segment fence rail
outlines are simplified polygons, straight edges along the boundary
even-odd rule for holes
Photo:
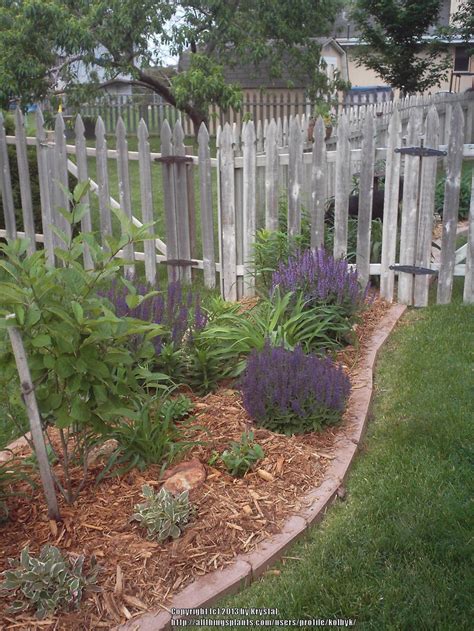
[[[241,127],[227,123],[217,131],[217,157],[211,157],[209,130],[202,126],[198,138],[198,155],[185,155],[183,124],[178,119],[172,127],[166,120],[161,127],[161,152],[150,152],[147,123],[142,119],[138,128],[138,151],[129,151],[124,121],[119,118],[116,129],[116,149],[108,149],[104,122],[99,116],[95,129],[96,147],[86,147],[82,118],[76,117],[74,144],[66,143],[63,116],[57,115],[54,133],[46,135],[41,111],[37,112],[36,137],[25,137],[22,112],[16,111],[16,136],[6,136],[3,123],[0,119],[0,176],[4,224],[0,236],[10,239],[24,235],[30,239],[30,252],[41,242],[51,264],[55,264],[54,248],[62,243],[52,226],[68,229],[58,208],[68,206],[63,187],[68,185],[68,172],[80,180],[91,179],[89,209],[82,220],[82,231],[98,230],[103,237],[117,230],[111,218],[111,208],[119,208],[137,225],[161,219],[161,234],[152,229],[142,252],[127,250],[124,254],[130,263],[124,272],[133,277],[137,263],[144,261],[146,280],[156,282],[157,266],[166,262],[168,278],[190,282],[192,269],[203,270],[205,286],[213,287],[218,284],[224,297],[231,300],[254,293],[254,271],[250,260],[257,228],[278,229],[280,200],[286,200],[288,234],[297,236],[302,230],[303,213],[309,218],[311,247],[316,248],[324,244],[325,216],[328,199],[334,196],[334,229],[333,252],[336,257],[347,255],[351,177],[357,172],[359,181],[357,240],[354,262],[364,283],[372,275],[380,276],[381,294],[389,301],[396,299],[407,304],[426,305],[428,298],[428,278],[397,270],[398,266],[436,269],[439,279],[437,301],[450,302],[453,275],[465,276],[464,302],[474,302],[472,271],[474,251],[474,202],[471,198],[469,243],[456,252],[455,229],[457,222],[462,159],[474,159],[472,139],[473,97],[433,103],[412,100],[386,114],[385,146],[378,145],[380,117],[374,107],[361,108],[356,129],[351,112],[341,114],[336,129],[336,145],[326,141],[326,128],[319,118],[313,130],[314,142],[308,141],[308,120],[305,115],[256,125],[251,120]],[[439,168],[446,172],[441,257],[432,263],[431,242],[434,211],[434,185]],[[374,199],[374,181],[382,172],[384,179],[381,263],[371,262],[371,221]],[[41,202],[41,231],[35,231],[30,174],[25,152],[36,151]],[[446,158],[402,154],[405,146],[419,147],[422,138],[426,147],[447,152]],[[11,172],[14,166],[18,170],[21,193],[21,208],[15,208]],[[157,217],[156,180],[162,181],[162,217]],[[132,204],[133,176],[139,180],[139,203]],[[444,115],[444,125],[440,124],[440,110]],[[194,179],[199,181],[194,195]]]

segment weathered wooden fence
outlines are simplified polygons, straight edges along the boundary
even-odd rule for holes
[[[82,117],[102,118],[107,133],[115,133],[118,118],[122,118],[128,134],[137,134],[140,120],[144,120],[151,135],[159,135],[165,119],[172,127],[179,118],[186,136],[194,135],[192,121],[157,95],[150,93],[145,95],[121,96],[103,96],[81,106],[80,111]],[[374,94],[346,95],[338,106],[338,116],[344,112],[348,115],[354,140],[360,133],[367,109],[370,108],[376,117],[376,128],[380,133],[388,128],[388,120],[395,107],[402,115],[402,121],[406,122],[412,107],[423,107],[425,111],[432,105],[436,106],[440,120],[442,138],[445,131],[445,114],[450,105],[460,103],[466,113],[470,98],[469,94],[444,94],[409,97],[397,100],[388,99],[385,94],[383,100],[377,100]],[[257,126],[259,122],[263,125],[272,119],[284,121],[296,116],[310,118],[312,111],[312,104],[299,94],[291,91],[282,91],[277,94],[261,93],[246,93],[239,111],[234,110],[222,111],[215,104],[209,108],[209,134],[215,136],[219,126],[223,127],[226,122],[241,127],[244,120],[251,118]],[[469,117],[465,117],[469,127]]]
[[[183,127],[178,119],[172,129],[166,120],[161,127],[161,153],[150,153],[147,125],[141,120],[138,130],[138,151],[130,151],[123,121],[119,118],[116,129],[116,150],[108,149],[104,123],[99,116],[95,129],[96,147],[85,146],[83,121],[77,116],[74,144],[66,144],[63,116],[57,115],[54,135],[46,135],[40,110],[36,117],[36,137],[25,137],[22,113],[16,112],[16,135],[6,137],[2,120],[0,126],[0,177],[5,228],[0,235],[9,239],[24,235],[30,239],[30,251],[42,242],[50,263],[54,263],[54,248],[62,242],[51,226],[56,225],[68,236],[70,229],[58,209],[69,205],[63,189],[68,183],[68,171],[82,181],[88,178],[94,162],[96,181],[91,180],[91,193],[98,197],[95,205],[89,195],[89,212],[82,218],[83,231],[99,230],[103,238],[117,229],[111,217],[111,208],[119,208],[137,225],[159,219],[153,194],[154,179],[162,178],[163,234],[159,235],[152,229],[142,252],[129,249],[124,253],[130,262],[124,273],[133,276],[137,262],[143,260],[147,281],[156,281],[157,264],[166,264],[169,278],[191,281],[193,269],[203,269],[205,286],[214,287],[217,281],[225,298],[232,300],[255,293],[251,257],[256,230],[262,226],[275,231],[279,226],[279,204],[283,198],[287,209],[287,226],[289,235],[300,234],[303,209],[309,216],[312,248],[320,247],[324,242],[326,201],[334,193],[334,229],[333,250],[336,257],[348,254],[348,210],[352,174],[359,173],[359,208],[356,265],[363,283],[372,275],[380,275],[381,294],[387,299],[421,306],[427,304],[428,275],[413,275],[412,268],[431,268],[438,273],[438,303],[450,302],[453,275],[465,276],[464,301],[474,302],[473,262],[474,250],[474,204],[471,200],[469,242],[456,253],[456,234],[462,158],[474,158],[474,145],[465,142],[468,129],[472,143],[472,120],[470,130],[460,101],[446,112],[447,139],[442,132],[437,107],[410,107],[405,133],[403,123],[404,112],[395,108],[388,119],[387,144],[381,147],[376,141],[377,114],[372,107],[365,108],[359,147],[351,147],[351,117],[343,113],[337,124],[337,146],[334,151],[325,140],[326,131],[322,119],[317,120],[311,144],[307,138],[307,120],[299,117],[255,125],[252,120],[240,127],[226,123],[217,133],[217,157],[211,157],[208,129],[200,127],[198,156],[185,155]],[[370,262],[372,201],[375,165],[382,164],[385,177],[382,251],[380,264]],[[439,167],[447,170],[440,260],[432,262],[431,247],[434,206],[434,184]],[[35,146],[40,180],[42,231],[35,235],[26,147]],[[17,227],[11,184],[8,144],[15,145],[21,188],[22,219]],[[131,200],[130,164],[137,161],[141,203],[133,208]],[[111,162],[116,162],[118,201],[113,197],[110,174]],[[448,152],[445,159],[430,155],[426,148]],[[401,216],[399,210],[400,176],[404,177]],[[194,200],[193,177],[199,180],[199,193]],[[474,111],[472,98],[464,104],[468,115]],[[197,251],[195,233],[200,234],[201,250]],[[86,252],[86,265],[93,265]]]

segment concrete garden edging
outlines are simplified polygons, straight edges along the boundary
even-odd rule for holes
[[[393,305],[387,312],[369,340],[364,355],[360,358],[357,371],[352,377],[352,390],[348,404],[351,414],[351,420],[343,435],[336,442],[335,456],[326,473],[323,483],[305,495],[301,500],[305,507],[286,521],[281,532],[270,539],[261,543],[255,551],[244,555],[239,555],[231,566],[205,575],[189,584],[174,597],[168,610],[143,614],[121,625],[115,627],[115,631],[165,631],[171,628],[171,609],[193,609],[210,606],[222,597],[238,592],[264,573],[267,569],[282,557],[287,548],[295,542],[312,525],[322,520],[328,508],[338,495],[343,497],[345,492],[342,486],[348,474],[361,440],[366,430],[369,410],[373,392],[373,368],[380,349],[406,309],[406,305]]]

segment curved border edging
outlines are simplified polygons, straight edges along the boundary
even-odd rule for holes
[[[307,506],[286,521],[281,532],[260,545],[255,551],[244,555],[239,555],[231,566],[209,573],[194,581],[177,594],[173,599],[170,608],[181,609],[189,609],[209,606],[224,596],[238,592],[264,573],[269,567],[282,557],[287,548],[291,545],[311,526],[322,520],[328,508],[332,504],[348,474],[361,440],[366,430],[369,410],[373,392],[373,368],[380,349],[405,311],[407,306],[397,304],[390,308],[371,337],[357,370],[352,380],[352,389],[348,405],[352,408],[353,420],[343,436],[336,441],[336,456],[326,472],[325,478],[322,484],[305,495],[302,500]],[[115,631],[166,631],[171,629],[171,614],[167,611],[163,610],[157,613],[145,613],[121,625],[115,627]]]

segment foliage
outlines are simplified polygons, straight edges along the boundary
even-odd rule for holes
[[[203,118],[207,118],[208,104],[217,103],[225,110],[229,108],[240,109],[242,97],[241,89],[236,85],[226,83],[222,67],[211,58],[199,52],[191,56],[189,70],[172,78],[172,85],[177,107],[185,107],[187,103],[192,102],[194,108],[202,114]]]
[[[145,499],[144,503],[139,504],[134,507],[135,512],[132,517],[132,520],[137,521],[147,529],[147,534],[150,539],[155,539],[160,543],[166,541],[170,536],[174,539],[178,538],[181,534],[183,529],[190,519],[193,513],[193,508],[190,503],[187,490],[175,497],[171,492],[163,488],[156,494],[150,486],[144,485],[142,488],[142,494]]]
[[[144,405],[137,418],[124,421],[113,428],[110,436],[117,441],[117,447],[111,455],[105,468],[100,474],[100,478],[107,474],[112,468],[118,466],[118,472],[121,473],[135,467],[143,471],[149,464],[169,464],[188,444],[182,439],[180,430],[176,423],[188,415],[193,406],[192,402],[182,394],[174,399],[162,397],[158,400],[152,399]]]
[[[201,334],[202,338],[207,341],[215,356],[219,358],[222,368],[222,376],[237,376],[244,370],[247,356],[254,349],[263,350],[267,341],[276,346],[284,346],[290,350],[301,344],[305,352],[320,351],[339,348],[350,334],[351,328],[339,305],[308,305],[301,293],[294,294],[290,292],[282,295],[277,289],[271,299],[263,299],[253,308],[243,313],[232,312],[224,314],[212,321]]]
[[[333,423],[340,419],[350,390],[350,382],[340,365],[336,365],[329,357],[319,357],[315,355],[305,355],[300,345],[291,351],[282,347],[272,347],[267,342],[262,350],[255,350],[249,355],[245,372],[240,381],[245,409],[257,423],[272,430],[289,434],[320,430],[324,425]]]
[[[459,209],[458,214],[460,219],[467,219],[469,213],[471,196],[472,176],[472,170],[468,169],[461,175],[459,202]],[[445,175],[438,178],[436,183],[435,196],[435,212],[441,216],[443,215],[444,194],[446,177]]]
[[[166,292],[144,285],[134,287],[131,283],[123,284],[114,283],[106,290],[101,293],[113,305],[116,315],[132,317],[161,326],[161,333],[153,341],[155,352],[153,361],[155,369],[166,375],[176,383],[183,383],[189,385],[198,393],[205,394],[215,387],[220,376],[220,366],[208,347],[203,345],[200,333],[206,325],[209,315],[202,309],[200,295],[190,288],[185,291],[178,280],[169,284]],[[137,335],[131,341],[132,346],[137,346],[142,342]],[[228,309],[213,299],[217,309]]]
[[[241,477],[245,475],[257,462],[265,457],[264,451],[260,445],[254,442],[254,432],[243,432],[239,442],[231,441],[229,449],[224,451],[221,456],[222,461],[232,476]]]
[[[302,291],[307,305],[338,305],[346,317],[351,317],[362,308],[366,295],[366,289],[362,290],[359,285],[357,271],[349,268],[346,260],[337,260],[322,248],[315,252],[308,250],[297,254],[289,259],[287,263],[281,263],[272,277],[272,293],[277,286],[282,293]]]
[[[162,329],[158,326],[129,317],[118,318],[97,294],[97,287],[103,280],[115,278],[125,262],[114,256],[132,240],[142,240],[147,234],[147,226],[137,230],[127,218],[118,213],[125,236],[118,239],[107,237],[107,248],[102,248],[91,234],[82,234],[70,240],[58,228],[54,228],[68,249],[55,248],[56,258],[63,264],[52,268],[45,262],[45,251],[38,251],[32,256],[27,256],[27,240],[17,240],[0,246],[0,252],[6,257],[0,263],[10,280],[0,283],[2,302],[0,313],[0,326],[16,325],[23,337],[36,394],[45,429],[52,425],[57,427],[61,436],[62,454],[60,458],[66,482],[64,487],[56,476],[56,484],[68,502],[73,502],[81,487],[73,493],[69,467],[76,462],[86,465],[89,441],[98,435],[108,435],[121,417],[136,418],[148,398],[148,388],[162,387],[147,369],[147,363],[154,354],[152,340]],[[62,210],[63,215],[74,227],[87,209],[80,201],[88,185],[81,182],[71,196],[72,211]],[[85,270],[81,261],[86,244],[96,265],[94,270]],[[142,336],[143,342],[133,353],[128,340],[136,335]],[[16,373],[12,353],[7,356],[7,364],[11,374]],[[10,313],[16,314],[14,319],[5,318]]]
[[[4,580],[0,585],[0,589],[6,593],[13,592],[16,598],[8,610],[12,613],[19,613],[31,607],[35,609],[37,617],[41,619],[58,610],[66,609],[79,606],[85,588],[89,588],[95,584],[98,571],[93,558],[91,562],[91,569],[87,575],[84,571],[84,556],[64,557],[58,548],[50,545],[44,545],[37,558],[30,554],[28,548],[22,550],[19,561],[9,559],[11,569],[4,571]]]
[[[361,45],[356,52],[356,57],[359,63],[375,71],[385,82],[407,94],[424,91],[439,84],[447,75],[452,60],[446,53],[446,47],[439,38],[433,37],[427,41],[423,38],[428,34],[431,27],[436,25],[441,5],[440,0],[427,0],[422,3],[412,0],[355,0],[352,16],[360,32]]]
[[[340,82],[329,78],[324,68],[320,67],[320,44],[316,38],[330,33],[333,22],[342,4],[341,0],[298,0],[283,3],[272,0],[240,0],[230,3],[226,0],[200,0],[196,2],[167,0],[147,0],[125,3],[120,0],[94,0],[79,3],[75,0],[29,0],[22,2],[4,2],[0,9],[0,99],[4,102],[13,97],[20,97],[23,105],[41,99],[65,86],[69,104],[84,102],[99,85],[120,75],[122,81],[153,90],[173,105],[177,104],[192,117],[196,129],[207,110],[206,105],[215,100],[223,108],[234,102],[236,94],[229,91],[216,61],[230,67],[237,64],[249,64],[258,76],[264,71],[272,77],[282,77],[288,67],[290,77],[304,82],[312,94],[333,92]],[[184,54],[199,58],[187,66],[182,59],[174,82],[169,69],[162,66],[169,55],[178,56]],[[90,82],[85,85],[80,83],[80,72],[88,71]],[[183,91],[191,87],[187,101]]]

